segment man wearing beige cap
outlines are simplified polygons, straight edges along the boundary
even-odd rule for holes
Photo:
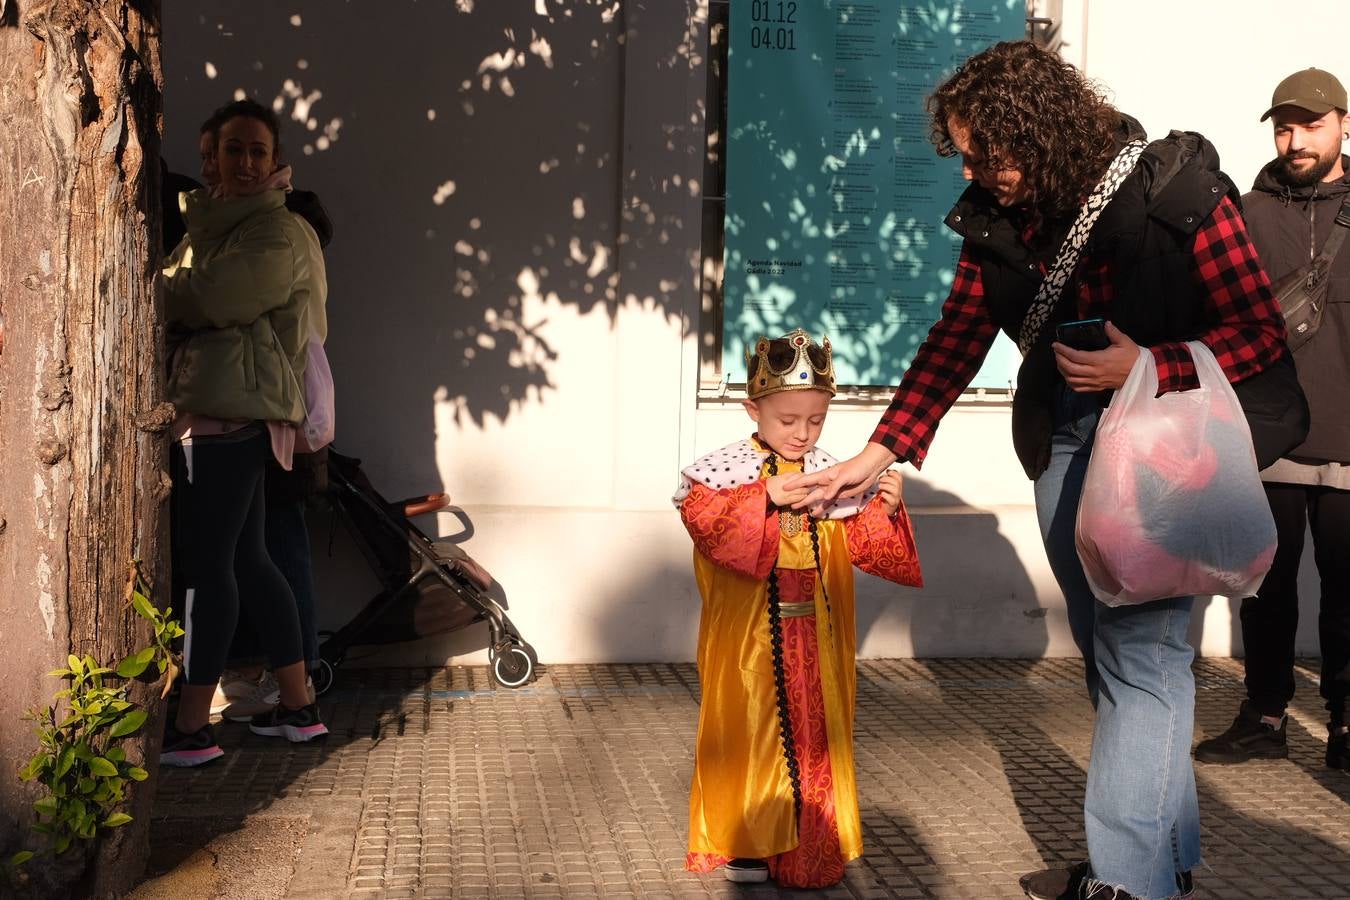
[[[1311,428],[1304,443],[1261,473],[1277,527],[1279,544],[1274,562],[1257,595],[1241,603],[1247,698],[1231,728],[1199,744],[1194,754],[1199,761],[1230,764],[1288,756],[1285,709],[1296,691],[1293,673],[1298,610],[1297,580],[1306,526],[1311,526],[1315,559],[1321,581],[1319,632],[1322,656],[1321,691],[1330,715],[1325,764],[1336,769],[1350,768],[1350,738],[1346,735],[1347,697],[1350,693],[1350,244],[1335,255],[1322,321],[1311,339],[1294,351],[1299,375],[1311,409]],[[1278,84],[1262,120],[1272,120],[1277,157],[1259,173],[1252,191],[1243,197],[1249,233],[1273,282],[1308,266],[1340,225],[1335,220],[1350,192],[1350,159],[1341,155],[1342,142],[1349,139],[1346,90],[1330,72],[1306,68]]]

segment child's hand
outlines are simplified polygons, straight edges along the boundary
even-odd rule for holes
[[[894,516],[899,507],[902,490],[902,475],[896,470],[892,469],[884,472],[881,476],[878,483],[878,495],[886,510],[888,516]]]
[[[792,473],[772,476],[765,481],[769,500],[773,505],[780,507],[789,507],[801,500],[807,495],[809,489],[805,487],[792,487],[791,483],[801,478],[800,473]]]

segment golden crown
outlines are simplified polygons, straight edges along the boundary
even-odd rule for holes
[[[830,342],[825,336],[818,346],[803,329],[799,328],[785,336],[772,340],[767,337],[759,337],[753,354],[746,350],[747,378],[747,398],[752,400],[786,390],[816,389],[828,391],[832,395],[836,394],[835,376]],[[770,361],[770,352],[773,345],[779,345],[775,356],[781,360],[791,351],[791,363],[784,367],[775,367]],[[824,360],[822,365],[816,365],[812,351]]]

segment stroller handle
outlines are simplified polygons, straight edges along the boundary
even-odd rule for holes
[[[450,505],[450,497],[444,492],[411,497],[393,502],[391,506],[401,509],[406,519],[444,509]]]

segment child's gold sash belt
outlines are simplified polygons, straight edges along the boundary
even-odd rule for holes
[[[783,618],[801,617],[815,614],[815,606],[814,601],[803,601],[805,602],[780,603],[780,613]]]

